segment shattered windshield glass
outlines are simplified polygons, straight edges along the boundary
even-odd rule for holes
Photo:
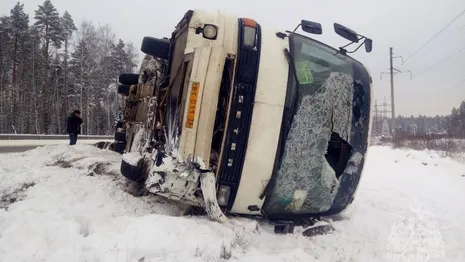
[[[352,121],[352,106],[354,90],[353,59],[348,57],[336,54],[336,50],[311,39],[298,35],[290,36],[291,52],[294,61],[298,84],[295,79],[290,77],[286,105],[292,104],[290,116],[289,127],[284,129],[287,133],[282,144],[282,149],[273,188],[267,200],[266,208],[269,213],[281,214],[286,213],[294,214],[311,213],[321,213],[329,210],[339,189],[339,179],[335,166],[330,164],[328,156],[328,144],[335,137],[346,142],[350,140]]]

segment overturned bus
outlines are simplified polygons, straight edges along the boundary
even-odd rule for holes
[[[367,52],[371,52],[372,40],[336,23],[333,28],[337,34],[350,41],[348,45],[336,49],[295,31],[299,29],[308,34],[322,34],[322,26],[318,23],[303,20],[294,31],[279,32],[264,28],[258,22],[248,18],[239,18],[219,12],[187,11],[169,38],[144,38],[141,49],[146,54],[138,74],[124,74],[120,76],[119,93],[125,96],[124,122],[115,136],[124,149],[121,171],[126,178],[141,183],[152,193],[205,209],[212,220],[227,222],[226,214],[265,217],[269,221],[303,221],[310,218],[338,214],[351,204],[361,176],[367,151],[371,126],[371,113],[372,81],[369,73],[362,63],[348,56],[364,45]],[[348,51],[346,46],[359,43],[354,51]]]

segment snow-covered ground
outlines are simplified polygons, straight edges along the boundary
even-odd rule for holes
[[[465,165],[431,152],[393,150],[386,147],[371,147],[364,175],[355,200],[351,208],[341,215],[332,218],[336,231],[328,235],[306,238],[297,233],[290,235],[275,235],[271,226],[246,219],[233,219],[227,224],[219,224],[202,217],[180,217],[181,208],[164,202],[155,196],[135,197],[125,191],[127,184],[119,173],[120,154],[86,145],[69,146],[60,145],[40,147],[24,153],[14,154],[5,154],[0,157],[0,261],[145,261],[363,261],[465,261]]]

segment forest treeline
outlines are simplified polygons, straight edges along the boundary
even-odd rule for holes
[[[42,5],[38,5],[32,17],[24,11],[24,5],[18,2],[10,11],[9,16],[0,17],[0,133],[43,134],[65,134],[65,118],[75,109],[81,110],[84,122],[82,134],[113,134],[114,120],[121,105],[121,98],[116,93],[117,78],[120,73],[133,72],[136,66],[136,53],[132,44],[119,39],[108,25],[96,26],[92,21],[84,21],[77,27],[70,13],[65,10],[61,15],[50,0],[45,0]]]

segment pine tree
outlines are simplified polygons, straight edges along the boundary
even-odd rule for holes
[[[41,33],[41,35],[43,42],[43,55],[45,63],[44,68],[44,85],[43,90],[44,98],[42,99],[43,109],[44,132],[49,134],[50,122],[50,110],[51,112],[50,101],[49,72],[51,47],[61,48],[63,39],[63,29],[60,16],[57,10],[53,5],[50,0],[45,0],[43,4],[35,12],[36,25]]]
[[[119,74],[124,73],[128,73],[133,72],[134,66],[135,68],[134,55],[133,46],[129,44],[129,49],[126,45],[122,39],[119,39],[117,45],[113,47],[112,56],[112,64],[113,62],[115,72]]]
[[[91,55],[92,45],[86,35],[79,42],[71,56],[70,67],[75,79],[73,91],[75,95],[75,98],[80,98],[72,101],[73,108],[79,108],[84,114],[85,125],[82,130],[83,134],[89,134],[90,120],[90,103],[93,97],[91,76],[94,68],[96,67],[93,62],[93,56]]]
[[[39,30],[37,26],[31,26],[29,30],[28,53],[29,55],[30,67],[28,79],[28,89],[32,89],[30,92],[30,102],[32,102],[31,106],[27,110],[27,114],[31,119],[30,128],[30,132],[37,134],[40,134],[42,129],[43,124],[41,120],[40,122],[39,102],[43,97],[42,90],[39,88],[44,81],[43,73],[42,75],[40,70],[43,66],[44,62],[43,58],[41,55],[41,38]]]
[[[65,96],[63,109],[66,115],[68,113],[69,109],[69,95],[68,88],[69,90],[68,81],[68,71],[69,49],[69,40],[71,39],[73,32],[77,30],[77,29],[71,16],[67,11],[65,11],[61,19],[62,24],[63,28],[64,50],[63,61],[64,87],[64,92]]]
[[[23,117],[20,109],[23,105],[24,100],[22,96],[23,93],[19,91],[21,87],[18,82],[18,75],[24,75],[26,60],[24,56],[25,52],[25,45],[28,35],[29,16],[24,11],[24,5],[18,2],[10,12],[11,31],[13,64],[12,69],[12,80],[11,101],[13,101],[13,106],[9,107],[11,108],[10,116],[12,117],[12,127],[15,131],[24,132],[24,122],[20,120]]]
[[[460,130],[461,126],[460,119],[459,111],[454,107],[452,110],[450,117],[449,124],[449,130],[448,130],[450,135],[455,137],[459,135]]]
[[[0,126],[3,132],[7,132],[10,121],[8,106],[8,91],[10,87],[11,79],[10,68],[11,70],[11,26],[10,17],[5,16],[0,18]]]
[[[123,73],[130,73],[134,72],[134,68],[136,67],[135,58],[135,52],[134,47],[131,43],[125,44],[123,40],[119,39],[117,44],[113,46],[113,50],[111,56],[112,71],[115,76],[117,76]],[[111,119],[115,119],[119,113],[120,108],[119,104],[120,102],[119,100],[120,98],[116,91],[116,87],[118,86],[118,81],[115,77],[114,91],[109,93],[113,95],[112,97],[112,101],[114,105],[112,109],[113,114],[111,115]]]

